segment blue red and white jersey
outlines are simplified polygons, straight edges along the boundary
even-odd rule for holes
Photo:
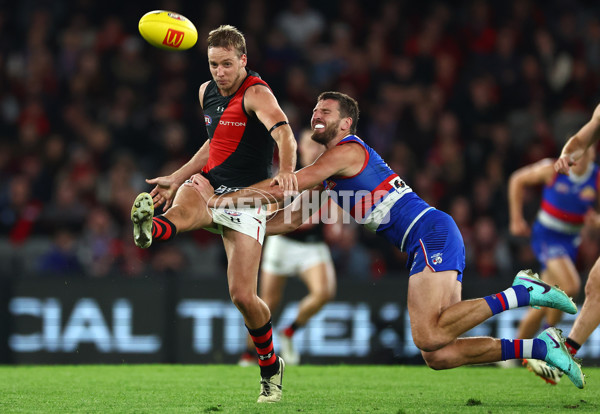
[[[333,201],[351,215],[360,224],[364,224],[369,230],[380,232],[387,230],[393,227],[393,231],[387,231],[382,234],[399,248],[403,249],[403,243],[410,230],[421,216],[427,211],[433,208],[415,194],[412,190],[387,164],[376,152],[355,135],[349,135],[340,141],[337,145],[344,145],[350,143],[357,143],[365,150],[365,160],[361,170],[355,175],[350,177],[332,176],[323,183]]]
[[[578,234],[583,226],[585,214],[594,206],[598,198],[598,188],[600,176],[600,169],[595,163],[591,163],[583,176],[577,176],[572,173],[565,175],[556,173],[551,183],[544,188],[543,198],[537,218],[537,222],[548,229],[567,234]]]

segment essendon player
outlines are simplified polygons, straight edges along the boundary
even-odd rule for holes
[[[324,145],[326,150],[314,163],[296,172],[299,190],[318,188],[329,193],[332,200],[358,221],[407,254],[409,271],[407,305],[413,339],[428,366],[438,370],[473,364],[491,363],[502,360],[531,358],[545,361],[565,372],[577,387],[583,388],[585,383],[581,368],[566,348],[560,331],[549,327],[534,339],[499,339],[488,337],[458,337],[496,314],[518,307],[531,306],[553,307],[575,315],[577,306],[564,292],[543,282],[529,270],[521,271],[515,277],[512,285],[502,292],[477,299],[461,300],[462,279],[465,262],[465,249],[461,234],[453,219],[447,214],[428,205],[393,171],[377,153],[355,134],[359,113],[357,101],[346,95],[338,92],[324,92],[319,97],[311,119],[312,139]],[[234,204],[238,198],[251,196],[249,189],[216,200],[206,179],[195,177],[193,184],[212,207],[226,201]],[[303,211],[299,209],[289,215],[277,214],[268,224],[269,235],[293,230],[300,222]],[[267,180],[255,185],[252,191],[267,191],[278,199],[284,198],[281,189],[270,187]],[[290,206],[303,201],[306,192]]]
[[[236,210],[207,208],[204,200],[191,184],[189,177],[201,172],[219,192],[226,193],[270,177],[271,163],[275,141],[279,149],[279,172],[271,181],[290,192],[298,190],[294,172],[296,160],[296,142],[286,116],[269,87],[256,73],[247,69],[246,46],[244,36],[234,26],[221,26],[209,33],[207,41],[209,67],[213,79],[202,84],[199,90],[199,100],[204,112],[206,126],[209,138],[188,162],[170,175],[146,180],[155,186],[150,193],[141,193],[134,202],[131,215],[134,226],[134,240],[137,246],[147,249],[154,240],[166,241],[174,237],[176,233],[204,228],[221,233],[228,260],[227,273],[230,297],[243,316],[258,353],[261,373],[261,392],[257,402],[278,402],[281,398],[281,384],[284,368],[283,360],[276,355],[273,348],[270,309],[257,295],[257,276],[266,222],[266,210],[261,206]],[[164,204],[165,214],[153,218],[154,208]]]

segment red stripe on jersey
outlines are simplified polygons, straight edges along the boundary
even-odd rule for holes
[[[364,170],[368,164],[370,157],[369,153],[366,148],[362,145],[360,145],[360,142],[356,139],[351,139],[351,140],[340,142],[335,145],[343,145],[349,143],[359,143],[359,144],[363,149],[365,153],[365,160],[362,167],[359,172],[351,176],[336,176],[336,179],[349,179],[355,177],[364,171]]]
[[[269,86],[259,78],[254,76],[248,76],[236,92],[234,97],[229,102],[226,108],[220,118],[210,142],[209,158],[202,172],[207,172],[225,162],[237,149],[242,139],[249,120],[244,108],[244,97],[245,93],[248,88],[256,85]]]
[[[396,174],[392,174],[383,181],[373,190],[368,194],[363,197],[360,201],[356,202],[350,211],[350,213],[355,219],[360,220],[364,218],[366,212],[370,211],[373,206],[388,194],[393,187],[390,183],[393,179],[399,176]],[[361,217],[355,216],[360,212]]]
[[[560,220],[573,224],[583,224],[584,220],[584,215],[573,213],[567,212],[556,207],[551,204],[547,201],[544,200],[541,205],[541,209],[552,216]]]
[[[235,152],[240,143],[245,131],[248,120],[248,117],[240,109],[240,105],[243,105],[243,94],[236,95],[231,100],[219,120],[219,124],[216,128],[210,143],[209,158],[207,163],[203,170],[206,173],[215,167],[222,164],[229,156]]]

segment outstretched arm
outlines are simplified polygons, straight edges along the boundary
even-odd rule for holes
[[[523,200],[526,187],[550,182],[554,174],[553,160],[549,159],[545,159],[536,163],[526,166],[515,171],[511,176],[509,180],[508,194],[509,204],[509,214],[510,218],[509,227],[510,233],[515,236],[530,236],[530,229],[523,215]]]
[[[267,225],[266,234],[269,235],[288,233],[295,230],[303,224],[312,219],[319,219],[315,215],[329,199],[327,194],[324,191],[324,187],[320,185],[305,191],[291,203],[284,208],[276,211],[267,218]]]
[[[570,167],[576,163],[583,155],[586,150],[600,139],[600,105],[598,105],[594,111],[592,117],[574,136],[569,139],[563,148],[561,155],[554,165],[555,171],[564,174],[568,174]]]
[[[299,170],[296,174],[298,185],[298,190],[302,191],[313,188],[332,176],[353,176],[361,170],[365,159],[364,149],[358,144],[350,143],[338,146],[326,151],[312,164]],[[280,185],[272,186],[270,178],[252,186],[238,191],[217,197],[212,197],[208,202],[208,207],[232,208],[234,205],[238,208],[284,200],[286,192]]]

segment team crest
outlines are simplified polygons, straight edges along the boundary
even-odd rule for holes
[[[592,201],[596,199],[596,192],[593,188],[592,186],[585,186],[580,192],[580,199],[587,201]]]
[[[210,126],[212,123],[212,118],[208,115],[204,115],[205,122],[206,126]]]
[[[436,253],[431,256],[431,260],[434,265],[438,265],[442,263],[442,253]]]

